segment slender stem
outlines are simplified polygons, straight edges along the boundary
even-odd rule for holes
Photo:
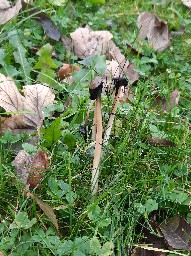
[[[92,141],[95,141],[96,139],[97,124],[96,115],[96,109],[95,107],[94,114],[93,122],[92,129]]]
[[[99,165],[101,157],[102,145],[102,122],[101,103],[101,92],[100,92],[97,97],[96,101],[95,114],[97,127],[96,136],[96,141],[94,155],[93,165],[92,174],[91,187],[92,195],[94,195],[97,193],[98,189],[98,183],[99,169]]]
[[[119,101],[119,97],[121,92],[121,85],[118,90],[117,95],[115,97],[112,110],[108,123],[108,125],[107,125],[105,134],[104,139],[104,145],[107,145],[108,143],[109,138],[111,133],[112,128],[115,116]]]

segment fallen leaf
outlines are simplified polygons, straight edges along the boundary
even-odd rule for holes
[[[22,7],[22,5],[21,0],[17,1],[15,5],[13,6],[10,5],[9,1],[5,0],[0,0],[0,23],[1,25],[4,24],[11,19],[17,16]]]
[[[157,109],[157,108],[163,111],[164,112],[168,112],[174,107],[178,105],[180,97],[180,90],[179,92],[176,88],[173,92],[171,92],[169,99],[169,101],[167,100],[163,97],[158,94],[153,95],[155,96],[155,99],[153,104],[153,107]]]
[[[176,145],[176,144],[166,139],[162,138],[151,138],[147,140],[149,141],[147,142],[151,145],[156,146],[162,146],[171,147],[175,147]]]
[[[44,213],[50,220],[55,227],[58,232],[58,230],[59,228],[56,216],[53,210],[49,205],[38,198],[33,194],[31,192],[27,192],[27,196],[32,198],[39,206]]]
[[[37,154],[34,158],[30,167],[30,170],[27,182],[29,184],[29,188],[32,189],[34,189],[36,187],[40,187],[40,183],[44,176],[49,165],[48,158],[47,154],[45,152],[41,151],[41,152]]]
[[[137,247],[135,247],[132,252],[131,255],[132,256],[165,256],[168,254],[165,252],[155,251],[153,247],[153,250],[148,250],[143,248]]]
[[[60,41],[59,40],[61,36],[57,26],[53,23],[53,22],[45,13],[41,12],[42,13],[38,14],[39,15],[34,17],[37,19],[38,24],[40,24],[43,28],[47,36],[56,41]]]
[[[26,185],[28,185],[30,189],[35,189],[33,188],[38,187],[40,188],[40,185],[41,181],[45,174],[49,164],[48,161],[48,157],[46,153],[42,152],[40,152],[36,155],[35,156],[26,152],[23,150],[21,150],[14,159],[13,164],[15,168],[16,173],[18,174],[18,178]]]
[[[13,164],[15,168],[15,172],[16,170],[19,179],[26,185],[27,183],[28,177],[30,172],[30,168],[32,164],[34,157],[34,156],[28,153],[23,150],[21,150],[14,159]]]
[[[80,68],[76,65],[72,65],[65,63],[63,63],[62,67],[61,67],[57,73],[57,74],[62,82],[65,78],[70,76],[72,72],[73,73],[74,71],[78,71]]]
[[[4,253],[0,251],[0,256],[4,256]]]
[[[182,3],[186,6],[190,8],[191,8],[191,0],[182,0]]]
[[[154,49],[158,51],[162,51],[166,49],[170,44],[170,34],[168,30],[168,26],[165,22],[161,20],[157,17],[147,12],[144,12],[139,15],[137,23],[137,26],[140,30],[139,34],[137,39],[140,40],[147,38],[149,43],[151,44]]]
[[[77,58],[83,59],[89,56],[94,55],[105,54],[108,49],[109,42],[113,36],[109,31],[93,31],[89,29],[91,28],[86,27],[84,28],[79,28],[74,31],[75,32],[70,33],[73,42],[73,46],[74,54],[79,57]]]
[[[191,232],[191,226],[183,217],[179,216],[174,216],[176,217],[168,218],[166,222],[161,224],[160,227],[161,230],[165,238],[169,245],[170,246],[174,249],[189,250],[190,252],[191,248],[190,242]]]
[[[140,77],[139,73],[135,71],[135,67],[136,68],[134,64],[130,64],[128,60],[126,60],[125,56],[121,53],[119,47],[117,47],[111,40],[110,45],[110,49],[111,47],[110,54],[112,56],[113,60],[117,61],[118,65],[119,65],[118,70],[119,68],[119,77],[127,77],[131,84],[135,83],[139,78]]]
[[[52,104],[55,96],[52,92],[49,87],[39,84],[23,86],[24,96],[21,95],[17,87],[11,77],[6,77],[2,74],[0,74],[0,106],[4,108],[8,112],[25,112],[27,113],[19,114],[15,115],[7,121],[6,127],[11,127],[15,129],[18,128],[29,128],[34,130],[38,130],[41,126],[44,118],[43,115],[43,108]]]

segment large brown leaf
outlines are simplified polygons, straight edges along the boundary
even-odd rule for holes
[[[176,217],[169,218],[166,222],[161,224],[160,227],[161,230],[165,238],[169,245],[170,246],[174,249],[191,250],[190,238],[191,236],[191,226],[184,218],[179,216],[174,216]]]
[[[0,74],[0,106],[4,108],[6,111],[11,112],[20,111],[25,113],[21,114],[18,114],[9,119],[4,126],[5,131],[7,126],[7,128],[12,126],[13,129],[22,128],[39,129],[44,119],[43,114],[43,108],[52,104],[55,96],[52,92],[50,88],[41,84],[29,85],[23,87],[24,96],[21,95],[12,78],[6,77],[2,74]]]
[[[86,28],[81,28],[75,29],[77,30],[69,34],[73,40],[74,52],[76,56],[77,54],[78,58],[83,59],[87,57],[88,56],[100,54],[105,54],[108,48],[108,44],[111,39],[114,36],[108,31],[93,31],[89,29],[91,28],[85,27]]]
[[[59,227],[58,224],[56,216],[53,210],[49,205],[38,198],[33,194],[30,192],[28,192],[27,195],[28,196],[32,198],[39,206],[44,213],[50,220],[55,227],[57,231]]]
[[[168,26],[165,22],[161,20],[157,17],[147,12],[144,12],[139,15],[137,23],[137,26],[140,30],[138,37],[138,40],[141,40],[147,38],[149,43],[153,46],[154,49],[158,51],[162,51],[166,49],[170,44],[170,34],[168,30]]]
[[[10,1],[4,0],[0,0],[0,24],[4,24],[11,19],[18,15],[19,12],[22,7],[22,5],[21,0],[17,1],[15,5],[12,8],[11,6],[9,2]]]
[[[42,151],[35,155],[30,154],[24,151],[24,150],[20,150],[15,159],[13,162],[14,167],[19,179],[26,185],[31,189],[33,189],[36,187],[41,187],[40,183],[43,178],[45,174],[49,164],[48,161],[48,157],[46,153]]]

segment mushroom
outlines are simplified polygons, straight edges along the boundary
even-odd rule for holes
[[[115,116],[118,105],[120,98],[122,88],[124,87],[124,90],[128,84],[128,83],[127,79],[122,77],[123,78],[118,77],[120,78],[114,78],[114,87],[116,90],[113,105],[112,111],[109,119],[108,124],[106,128],[104,139],[104,145],[107,145],[111,132]]]
[[[92,195],[95,195],[98,190],[98,183],[99,169],[99,165],[101,157],[102,151],[102,129],[103,131],[102,122],[101,102],[101,95],[103,84],[101,77],[97,76],[91,82],[89,91],[90,93],[90,99],[95,101],[94,121],[93,128],[95,132],[95,147],[93,163],[91,186]]]

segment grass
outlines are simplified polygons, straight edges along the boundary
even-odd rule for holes
[[[87,142],[79,131],[79,127],[83,124],[89,103],[88,85],[84,85],[84,81],[78,83],[74,90],[54,89],[57,102],[54,106],[53,117],[46,116],[41,133],[40,148],[51,156],[49,168],[43,180],[41,189],[35,189],[33,193],[53,208],[57,217],[59,226],[59,234],[55,229],[49,218],[39,209],[38,205],[23,192],[21,183],[16,176],[12,162],[17,153],[15,143],[22,144],[25,137],[7,139],[5,134],[0,139],[0,148],[1,152],[0,163],[0,251],[9,256],[24,255],[130,255],[133,244],[142,243],[144,235],[142,231],[145,226],[151,230],[150,221],[154,220],[158,223],[162,223],[170,217],[180,215],[184,217],[191,223],[190,214],[190,167],[191,139],[189,130],[191,117],[190,112],[190,82],[191,69],[190,64],[190,10],[178,1],[167,1],[165,9],[157,0],[157,15],[168,22],[170,30],[177,31],[182,24],[186,24],[185,33],[180,36],[173,37],[171,46],[162,53],[156,53],[145,42],[141,47],[135,40],[138,34],[136,23],[138,13],[144,11],[153,12],[153,1],[121,1],[109,0],[104,4],[93,5],[87,1],[67,1],[66,5],[57,7],[49,2],[43,0],[34,3],[38,10],[44,10],[49,15],[59,28],[61,35],[68,35],[77,28],[87,24],[94,30],[110,30],[116,43],[129,60],[136,63],[139,72],[143,74],[137,84],[132,87],[135,98],[132,104],[120,104],[115,120],[115,124],[109,144],[104,149],[104,154],[100,166],[99,190],[96,198],[92,199],[90,189],[92,163],[91,130],[91,120],[88,129],[88,137]],[[72,54],[68,54],[61,43],[49,39],[27,11],[22,11],[18,17],[1,27],[0,42],[0,72],[12,76],[20,90],[27,80],[34,84],[37,79],[38,71],[33,68],[39,60],[36,50],[50,42],[56,55],[53,59],[59,68],[63,62],[70,63],[77,63],[77,58]],[[156,92],[168,99],[170,94],[175,88],[181,91],[180,103],[167,114],[152,108]],[[15,31],[19,33],[22,57],[29,68],[29,73],[15,57],[16,52],[9,36],[11,31]],[[63,134],[48,147],[45,135],[53,121],[62,114],[63,120],[54,127],[57,131]],[[176,147],[151,146],[148,141],[156,132],[160,135],[165,134],[171,142],[176,143]],[[105,126],[112,106],[112,97],[102,96],[102,104],[103,119]],[[127,41],[133,44],[135,48],[142,47],[143,54],[149,59],[145,63],[139,53],[135,55],[126,45]],[[68,97],[72,98],[72,103],[63,111],[65,102]],[[150,62],[157,59],[157,64]],[[26,80],[26,71],[29,75]],[[92,113],[90,120],[94,117]]]

